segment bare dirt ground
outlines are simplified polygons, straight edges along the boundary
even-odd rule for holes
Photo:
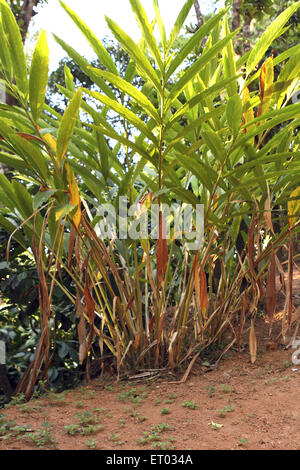
[[[76,389],[58,394],[49,393],[27,403],[17,403],[0,410],[0,450],[54,449],[69,450],[142,450],[146,449],[173,450],[300,450],[300,366],[291,363],[292,349],[286,349],[280,344],[269,350],[268,326],[263,318],[257,318],[256,325],[258,344],[257,361],[252,365],[247,347],[241,352],[230,350],[220,361],[217,368],[212,370],[200,361],[193,369],[187,381],[182,384],[175,384],[171,374],[146,380],[135,379],[117,382],[110,376],[95,379],[89,384],[84,384]],[[296,276],[294,288],[295,305],[299,304],[300,276]],[[274,324],[272,336],[273,342],[280,330],[280,311],[278,311],[278,321]]]

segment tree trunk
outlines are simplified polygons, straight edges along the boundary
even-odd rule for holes
[[[240,27],[240,14],[241,0],[233,0],[232,11],[232,31],[233,31]]]
[[[240,28],[241,22],[241,13],[240,15],[241,0],[233,0],[232,9],[232,31],[234,31],[239,28]],[[241,49],[240,32],[239,32],[233,41],[235,52],[241,55],[242,53]]]
[[[29,27],[30,22],[35,13],[33,9],[36,5],[37,6],[40,0],[24,0],[23,6],[21,8],[20,15],[19,17],[22,21],[21,34],[23,43],[24,43],[26,38]]]
[[[197,23],[197,29],[198,29],[203,25],[204,21],[203,16],[201,12],[200,6],[198,0],[194,0],[194,5],[196,13]]]
[[[252,19],[250,16],[246,15],[245,14],[243,28],[244,51],[245,53],[249,51],[250,51],[251,47],[250,40],[250,27]]]

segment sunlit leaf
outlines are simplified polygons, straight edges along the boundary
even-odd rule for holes
[[[80,107],[82,94],[81,89],[79,89],[73,97],[65,111],[59,126],[57,142],[56,147],[56,154],[58,162],[61,163],[68,149],[69,144],[71,139]]]
[[[46,35],[45,31],[42,31],[37,42],[34,50],[32,59],[31,63],[29,85],[29,97],[32,115],[34,120],[37,121],[43,108],[45,98],[46,88],[48,81],[49,52]]]

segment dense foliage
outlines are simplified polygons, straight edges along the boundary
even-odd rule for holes
[[[123,70],[118,69],[116,58],[65,3],[59,2],[94,49],[98,62],[91,64],[61,38],[55,38],[89,82],[89,86],[77,86],[69,67],[64,66],[65,86],[57,86],[69,104],[62,115],[45,102],[48,73],[49,52],[45,32],[40,33],[28,72],[18,25],[6,2],[0,0],[1,78],[7,90],[18,102],[18,106],[0,105],[1,161],[13,169],[12,180],[0,174],[1,213],[0,223],[11,236],[7,248],[14,260],[22,255],[27,274],[35,265],[35,274],[29,278],[16,271],[15,286],[23,293],[24,305],[18,304],[21,311],[14,311],[19,330],[20,352],[30,363],[16,389],[29,399],[38,380],[57,373],[57,357],[65,361],[68,370],[80,363],[90,372],[91,358],[98,357],[103,371],[108,354],[113,356],[118,378],[123,371],[159,367],[185,370],[185,380],[195,360],[210,346],[222,342],[223,333],[230,328],[233,341],[223,346],[222,353],[235,343],[239,346],[245,322],[250,320],[249,339],[251,361],[256,359],[255,318],[259,304],[264,298],[268,317],[272,321],[276,305],[275,272],[283,272],[277,253],[284,243],[289,245],[286,302],[283,321],[283,337],[291,324],[293,310],[292,299],[293,237],[299,229],[299,134],[300,103],[291,103],[291,98],[299,88],[299,45],[289,48],[275,58],[264,55],[300,5],[297,1],[276,18],[257,41],[253,49],[240,57],[234,54],[234,39],[239,31],[230,32],[226,10],[222,10],[207,21],[174,53],[174,45],[194,0],[186,1],[168,38],[155,0],[156,20],[160,35],[160,48],[140,0],[129,0],[141,29],[142,39],[138,45],[108,17],[107,24],[128,58]],[[122,201],[125,196],[129,205],[135,204],[135,219],[130,222],[140,234],[136,239],[129,230],[128,238],[103,239],[99,234],[100,206],[108,202],[119,214]],[[203,207],[203,245],[188,251],[186,238],[177,236],[174,217],[167,218],[162,208],[176,203],[184,207]],[[156,202],[158,206],[157,234],[137,228]],[[186,68],[186,61],[205,37],[204,47],[190,66]],[[13,287],[13,276],[6,278],[7,259],[2,265],[4,286]],[[75,354],[73,346],[75,328],[78,335],[79,353]],[[162,235],[169,220],[172,235],[167,239]],[[10,306],[1,310],[7,324]],[[119,117],[113,125],[108,118],[109,112]],[[281,71],[275,76],[273,68],[279,65]],[[38,308],[32,309],[32,303],[38,299]]]

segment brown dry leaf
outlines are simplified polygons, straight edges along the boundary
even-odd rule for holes
[[[206,313],[207,311],[208,302],[207,285],[207,281],[205,272],[203,266],[203,264],[201,264],[200,269],[200,294],[201,310],[203,315],[206,320],[207,316]]]
[[[251,363],[253,363],[256,361],[257,349],[257,343],[254,326],[254,321],[252,317],[251,322],[250,332],[249,339],[249,345],[250,353]]]
[[[79,363],[82,364],[87,354],[87,348],[86,333],[87,335],[86,328],[86,323],[84,318],[83,315],[82,315],[78,324],[78,329],[77,327],[78,332],[79,348]]]
[[[159,213],[159,236],[157,244],[156,256],[157,262],[157,278],[159,286],[163,281],[164,277],[164,273],[166,272],[166,267],[168,256],[168,250],[166,236],[166,227],[165,220],[161,211]]]
[[[94,322],[95,312],[95,302],[92,296],[90,285],[90,278],[87,272],[86,274],[84,290],[85,308],[86,315],[87,313],[89,320],[90,327],[91,325],[91,328]]]
[[[264,218],[267,230],[269,230],[275,235],[273,226],[272,222],[271,211],[271,200],[269,190],[269,186],[268,189],[268,195],[264,205]]]
[[[149,334],[151,334],[154,326],[155,319],[155,315],[153,315],[150,320],[149,323]]]
[[[161,340],[165,322],[167,311],[165,311],[161,316],[158,328],[157,337],[157,343],[156,354],[155,365],[157,366],[159,358],[159,348]]]
[[[200,280],[198,268],[197,263],[197,256],[198,252],[196,252],[194,256],[193,270],[194,278],[195,295],[196,299],[196,303],[199,314],[200,314],[201,308],[201,301],[200,284]]]
[[[251,222],[248,234],[248,255],[249,265],[250,271],[254,279],[255,281],[256,279],[256,275],[254,267],[254,238],[255,222],[255,218],[253,214],[252,217]]]
[[[266,314],[269,321],[272,322],[275,311],[276,306],[277,296],[275,281],[276,272],[275,267],[276,267],[275,256],[274,251],[272,251],[270,257],[269,263],[269,267],[267,279],[266,292]]]
[[[266,343],[266,350],[269,351],[274,351],[278,350],[278,344],[274,342],[270,342]]]
[[[140,340],[140,333],[138,333],[135,339],[134,344],[134,349],[136,352],[139,346]]]
[[[288,325],[292,324],[291,323],[293,304],[293,256],[294,250],[293,243],[293,239],[291,236],[289,246],[288,271],[288,275],[287,290],[287,313]]]
[[[239,329],[237,337],[237,346],[239,351],[240,351],[242,335],[245,322],[245,316],[248,303],[248,301],[246,291],[244,291],[243,296],[242,305],[242,309],[240,317],[240,322]]]

